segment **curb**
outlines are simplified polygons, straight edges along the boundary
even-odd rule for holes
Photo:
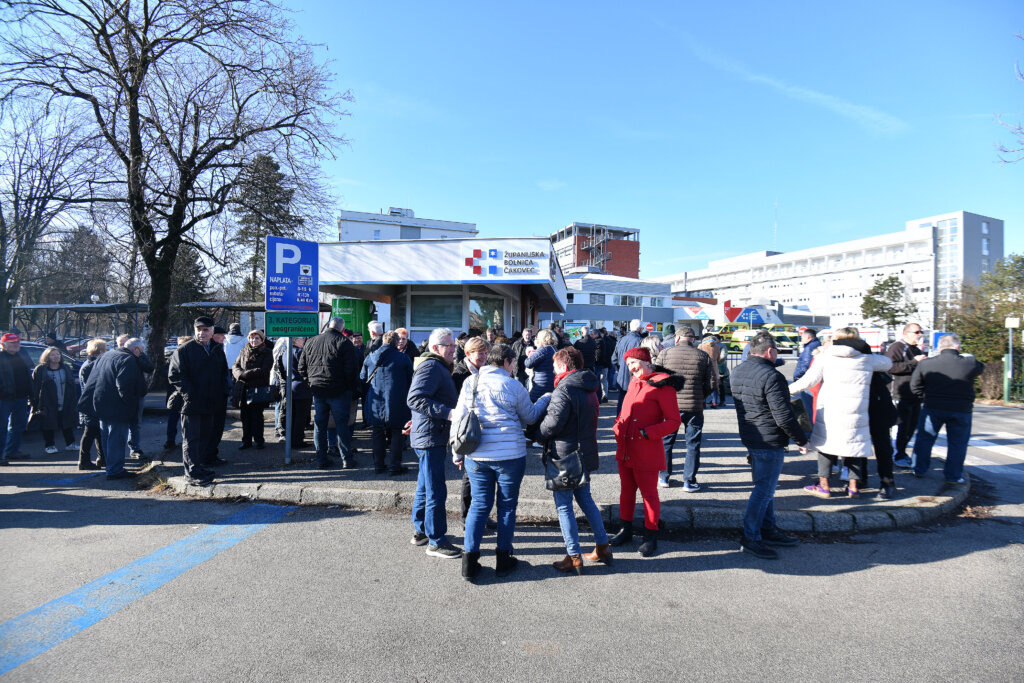
[[[836,506],[823,510],[821,505],[808,510],[780,511],[776,514],[778,527],[785,531],[809,533],[849,533],[890,530],[915,526],[937,518],[960,507],[969,495],[971,485],[969,480],[963,485],[947,486],[934,496],[916,496],[902,500],[900,506],[877,507],[861,505]],[[182,475],[167,479],[167,487],[179,494],[207,499],[227,499],[244,498],[266,502],[314,506],[336,505],[352,509],[398,512],[411,512],[414,495],[410,492],[295,485],[223,482],[204,487],[188,485]],[[667,530],[735,530],[742,527],[743,509],[733,507],[699,506],[670,502],[662,504],[661,517]],[[558,518],[552,500],[520,499],[517,508],[517,521],[557,524]],[[618,518],[619,505],[597,504],[606,523]],[[449,496],[445,508],[450,515],[459,513],[459,499]],[[636,515],[642,518],[643,506],[638,505]]]

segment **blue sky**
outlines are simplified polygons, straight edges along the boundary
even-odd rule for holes
[[[774,203],[778,202],[777,249],[785,251],[900,230],[908,220],[961,209],[1006,220],[1006,253],[1024,253],[1024,163],[1002,164],[995,146],[1015,142],[997,120],[1024,121],[1024,84],[1015,78],[1015,63],[1024,64],[1024,5],[1018,0],[983,2],[801,2],[665,3],[435,3],[413,2],[366,3],[287,0],[299,31],[307,40],[325,44],[341,89],[351,89],[355,100],[339,127],[351,141],[326,168],[344,209],[375,212],[393,206],[412,208],[418,217],[475,222],[482,236],[545,235],[575,220],[640,228],[642,278],[704,267],[709,260],[773,247]]]

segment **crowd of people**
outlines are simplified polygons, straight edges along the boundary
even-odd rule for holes
[[[895,497],[894,466],[925,475],[937,433],[945,426],[949,443],[944,472],[948,483],[960,483],[971,425],[973,383],[983,366],[961,351],[957,335],[942,335],[934,358],[920,349],[921,327],[910,323],[884,354],[874,353],[853,327],[822,334],[807,328],[792,384],[783,377],[774,336],[765,331],[753,335],[742,363],[728,373],[720,339],[684,327],[646,336],[638,319],[620,336],[584,327],[573,344],[555,323],[537,333],[528,328],[508,339],[499,329],[456,335],[449,328],[434,329],[419,348],[402,328],[384,333],[381,323],[370,322],[368,343],[336,316],[318,336],[270,345],[262,330],[222,329],[206,316],[195,319],[193,335],[180,337],[168,365],[166,449],[174,449],[179,428],[185,478],[191,485],[208,486],[225,460],[219,453],[229,403],[240,411],[241,449],[265,449],[265,411],[276,402],[275,428],[291,423],[291,446],[302,447],[311,422],[317,468],[357,467],[352,437],[359,411],[371,433],[373,469],[377,475],[400,476],[410,470],[401,463],[404,448],[411,445],[418,462],[411,542],[432,557],[462,559],[462,577],[472,582],[480,573],[481,542],[496,507],[496,572],[500,577],[515,569],[514,541],[517,503],[529,448],[538,448],[565,542],[566,556],[553,564],[558,571],[583,573],[584,561],[611,563],[614,548],[632,542],[637,491],[643,502],[641,557],[656,554],[660,514],[659,488],[673,487],[673,452],[680,433],[685,446],[681,490],[690,494],[704,490],[698,478],[705,409],[723,405],[731,392],[753,482],[743,521],[741,549],[761,558],[777,558],[776,548],[798,544],[775,525],[774,497],[788,445],[817,451],[817,482],[804,488],[808,495],[826,498],[836,493],[832,478],[843,468],[847,497],[858,498],[867,485],[869,457],[875,456],[881,498]],[[91,340],[77,383],[54,345],[32,367],[14,332],[0,337],[0,463],[26,456],[18,450],[27,420],[37,420],[48,453],[55,453],[58,432],[69,450],[79,450],[79,469],[104,469],[109,480],[129,477],[126,458],[145,459],[138,434],[150,365],[141,340],[123,335],[110,351],[102,339]],[[610,538],[590,491],[591,476],[599,469],[598,420],[600,405],[619,390],[613,427],[620,495],[618,531]],[[465,522],[464,549],[448,539],[445,464],[447,456],[464,472],[460,505]],[[588,520],[595,542],[591,553],[582,551],[573,503]],[[904,452],[916,428],[918,434],[911,457]],[[85,431],[76,445],[72,430],[81,423]],[[280,397],[290,383],[291,408]]]

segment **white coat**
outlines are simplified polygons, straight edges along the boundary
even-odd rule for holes
[[[870,384],[873,372],[883,372],[890,369],[892,362],[886,356],[862,353],[849,346],[833,344],[816,355],[808,373],[789,386],[791,396],[822,382],[817,399],[814,426],[808,445],[821,453],[844,457],[871,457],[873,453],[868,414]]]

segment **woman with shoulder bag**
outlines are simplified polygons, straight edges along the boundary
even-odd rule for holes
[[[676,392],[682,385],[682,377],[662,368],[653,366],[648,349],[637,347],[627,351],[623,356],[631,378],[623,400],[622,407],[613,427],[620,480],[620,506],[621,530],[610,540],[611,546],[619,546],[631,540],[633,535],[633,520],[637,488],[642,495],[645,511],[643,542],[637,551],[644,557],[652,555],[657,549],[656,537],[660,515],[660,500],[658,492],[658,473],[667,466],[662,438],[680,429],[681,421],[676,400]]]
[[[32,392],[30,398],[32,413],[32,421],[38,421],[45,441],[46,451],[49,455],[59,451],[55,443],[55,431],[60,430],[64,438],[67,451],[80,450],[80,446],[75,441],[73,432],[78,420],[77,404],[80,390],[74,379],[72,372],[64,365],[61,351],[55,346],[49,346],[40,356],[39,363],[32,372]]]
[[[243,389],[238,393],[243,435],[240,451],[254,446],[258,449],[265,448],[264,431],[264,410],[271,401],[269,381],[273,362],[272,348],[266,344],[266,338],[262,330],[252,330],[248,336],[246,346],[241,350],[232,370],[236,382],[242,383]]]
[[[472,501],[466,520],[462,573],[463,579],[473,581],[480,571],[480,545],[488,515],[497,498],[497,554],[496,575],[505,577],[517,564],[512,545],[520,485],[525,471],[526,447],[522,432],[524,426],[539,420],[548,404],[550,394],[543,395],[534,403],[524,387],[515,379],[516,355],[510,346],[499,344],[489,350],[487,362],[473,378],[465,381],[457,404],[450,417],[455,438],[464,415],[471,411],[475,412],[480,428],[479,444],[472,451],[464,455],[457,453],[458,443],[453,448],[453,460],[460,467],[465,466],[469,474]]]
[[[582,574],[583,564],[573,503],[574,498],[591,526],[597,548],[585,558],[592,562],[612,563],[612,554],[600,511],[593,499],[590,490],[589,473],[598,470],[599,455],[596,435],[599,409],[599,381],[596,375],[583,368],[583,356],[577,349],[570,347],[557,351],[552,359],[555,372],[554,390],[546,413],[537,431],[544,444],[544,459],[558,462],[575,459],[581,462],[571,464],[573,468],[580,466],[580,477],[567,488],[562,476],[553,481],[546,476],[548,486],[552,491],[567,552],[565,559],[553,563],[554,568],[560,571]],[[561,473],[570,468],[552,468],[549,463],[545,472]]]

